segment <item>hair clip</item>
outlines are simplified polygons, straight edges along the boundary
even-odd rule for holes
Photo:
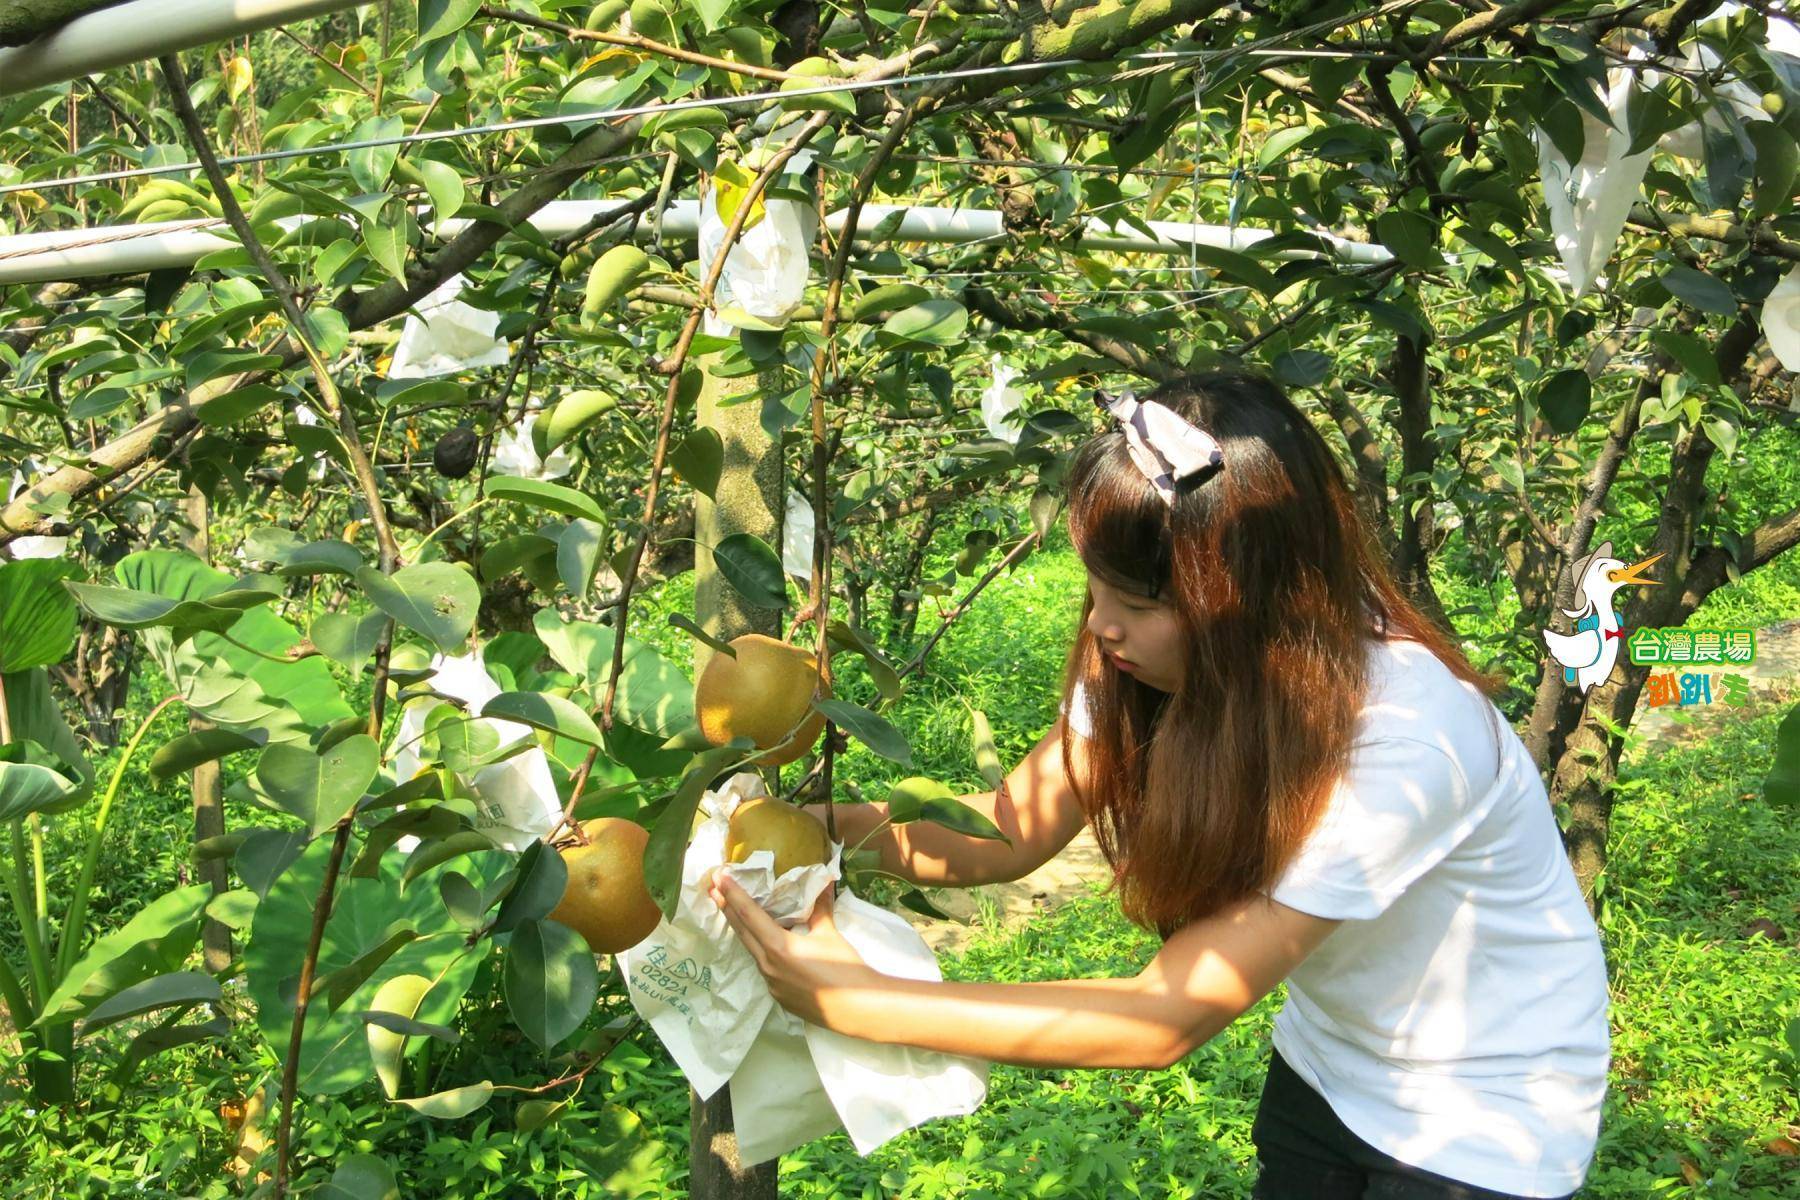
[[[1126,438],[1132,461],[1168,505],[1216,475],[1223,467],[1222,449],[1214,438],[1158,401],[1140,401],[1129,388],[1113,394],[1097,388],[1093,396],[1096,406],[1116,419]]]

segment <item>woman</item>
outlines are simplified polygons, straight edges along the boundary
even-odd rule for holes
[[[1194,1051],[1284,979],[1289,985],[1252,1134],[1260,1165],[1255,1197],[1547,1197],[1573,1194],[1593,1158],[1608,1061],[1607,982],[1601,949],[1532,760],[1490,699],[1494,687],[1395,587],[1322,436],[1274,384],[1255,374],[1219,370],[1168,382],[1143,398],[1098,396],[1115,421],[1081,448],[1069,476],[1069,534],[1090,575],[1083,620],[1068,660],[1065,714],[995,792],[963,797],[1008,835],[1011,844],[970,838],[927,823],[886,828],[870,840],[886,870],[928,886],[969,886],[1027,875],[1091,823],[1128,918],[1163,937],[1162,949],[1136,977],[1004,984],[902,980],[874,973],[833,927],[828,894],[803,928],[785,931],[727,879],[712,892],[788,1011],[851,1036],[1028,1066],[1162,1069]],[[839,836],[852,845],[884,820],[884,804],[838,805]]]

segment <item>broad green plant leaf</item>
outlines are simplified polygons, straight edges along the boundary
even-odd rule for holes
[[[16,673],[59,663],[75,643],[79,618],[76,603],[60,582],[74,574],[73,564],[60,559],[27,559],[0,563],[0,674]]]
[[[145,979],[180,970],[199,935],[201,915],[211,895],[210,884],[196,884],[171,891],[145,905],[123,927],[98,939],[72,967],[45,1002],[35,1026],[54,1026],[88,1014],[102,1001]]]
[[[84,1037],[121,1021],[163,1008],[217,1001],[223,995],[218,981],[210,975],[189,971],[160,975],[140,982],[122,990],[96,1006],[82,1024],[81,1033]]]

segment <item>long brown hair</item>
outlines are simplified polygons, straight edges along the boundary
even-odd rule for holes
[[[1167,506],[1133,463],[1118,427],[1094,435],[1078,450],[1068,477],[1068,521],[1073,546],[1091,574],[1114,587],[1162,599],[1176,611],[1186,645],[1186,674],[1179,692],[1161,692],[1107,664],[1087,627],[1093,596],[1088,594],[1066,668],[1065,696],[1083,686],[1093,736],[1086,745],[1087,780],[1065,768],[1114,875],[1125,916],[1166,939],[1176,928],[1272,886],[1318,819],[1347,764],[1366,689],[1371,638],[1408,638],[1429,648],[1452,672],[1491,699],[1503,681],[1477,672],[1453,640],[1423,615],[1398,587],[1325,439],[1274,382],[1253,372],[1224,368],[1177,378],[1145,394],[1211,434],[1223,449],[1224,470]],[[1065,765],[1073,761],[1067,722],[1062,735]]]

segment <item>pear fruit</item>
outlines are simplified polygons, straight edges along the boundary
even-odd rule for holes
[[[925,776],[911,776],[903,779],[892,785],[885,799],[890,813],[898,809],[913,812],[924,802],[936,799],[954,799],[957,795],[952,789],[940,782]]]
[[[567,847],[560,853],[569,872],[564,894],[547,916],[579,932],[595,953],[615,954],[637,945],[652,933],[663,915],[645,886],[643,860],[649,834],[640,824],[622,818],[596,818],[581,825],[589,844]]]
[[[746,735],[758,749],[771,751],[752,760],[759,765],[784,765],[808,754],[823,728],[825,717],[811,706],[819,671],[815,654],[766,635],[748,633],[729,642],[737,657],[714,653],[695,683],[694,708],[703,735],[715,746]],[[799,728],[787,745],[781,745],[797,724]]]
[[[777,877],[796,867],[828,863],[831,856],[831,847],[825,826],[813,815],[783,801],[770,797],[758,797],[740,803],[729,819],[726,846],[727,861],[742,864],[754,851],[766,849],[774,854],[774,871]]]

